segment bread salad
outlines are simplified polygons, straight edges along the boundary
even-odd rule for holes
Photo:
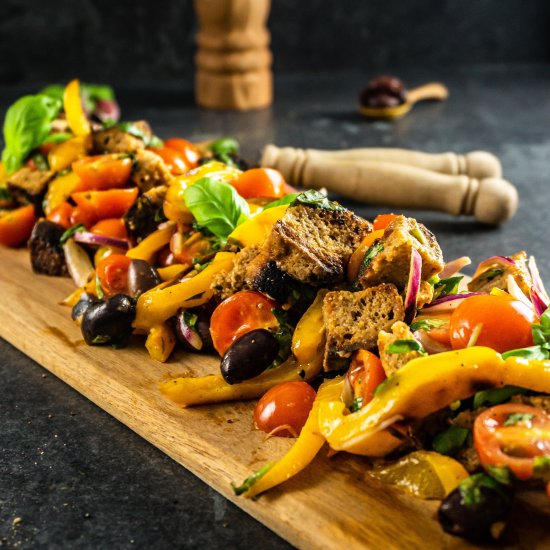
[[[255,427],[273,436],[296,438],[290,450],[234,486],[235,493],[250,498],[279,485],[305,468],[323,448],[372,457],[364,463],[371,475],[421,498],[442,500],[437,514],[444,531],[477,541],[500,537],[514,497],[550,490],[550,304],[534,259],[523,252],[487,258],[469,278],[459,274],[471,261],[464,257],[446,263],[434,235],[416,219],[394,214],[379,215],[371,224],[314,189],[299,192],[288,185],[276,170],[249,167],[239,156],[238,142],[230,138],[195,144],[180,138],[160,140],[145,121],[121,122],[112,90],[103,86],[81,85],[76,80],[64,87],[52,86],[35,95],[21,98],[8,109],[4,125],[5,148],[2,155],[0,242],[10,247],[27,243],[35,273],[72,277],[77,288],[66,300],[87,344],[122,348],[140,337],[153,361],[168,361],[175,348],[220,356],[219,373],[205,376],[184,376],[158,382],[163,396],[184,407],[236,400],[258,399],[254,412]]]

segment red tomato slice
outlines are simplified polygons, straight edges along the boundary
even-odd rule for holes
[[[526,347],[533,345],[531,325],[537,321],[534,310],[519,301],[507,296],[480,295],[467,298],[455,309],[451,316],[450,325],[450,338],[452,349],[459,349],[467,347],[475,330],[480,332],[475,343],[477,345],[490,347],[501,353],[509,350]]]
[[[113,189],[102,191],[90,191],[73,193],[71,197],[75,202],[80,211],[89,221],[83,224],[89,227],[99,220],[107,218],[118,218],[122,217],[135,201],[138,195],[138,188],[129,188],[127,189]]]
[[[122,218],[108,218],[98,221],[90,230],[91,232],[100,235],[121,239],[127,239],[128,237],[126,227]]]
[[[33,204],[10,210],[0,211],[0,244],[12,247],[18,246],[24,242],[29,238],[36,220],[35,210]]]
[[[259,197],[280,198],[286,194],[285,189],[285,182],[281,173],[276,170],[269,168],[256,168],[245,171],[235,180],[230,182],[236,189],[241,196],[246,199]]]
[[[100,261],[96,268],[96,273],[102,288],[107,296],[128,292],[128,271],[131,259],[123,254],[111,254]]]
[[[306,422],[316,396],[316,392],[308,383],[301,381],[292,381],[279,384],[267,391],[258,402],[254,411],[254,421],[256,428],[272,435],[297,438]]]
[[[247,291],[241,291],[229,297],[218,305],[211,318],[210,330],[214,347],[222,357],[229,347],[239,338],[248,332],[259,328],[270,329],[275,328],[279,325],[272,311],[276,304],[259,292]]]
[[[191,169],[196,167],[201,156],[198,149],[194,144],[182,138],[171,138],[164,141],[164,146],[177,151],[183,158],[190,170]]]
[[[72,168],[75,174],[78,175],[81,181],[77,189],[78,191],[95,190],[104,190],[124,187],[127,183],[131,174],[133,162],[131,157],[118,153],[113,154],[86,157],[76,161],[72,164]]]
[[[526,480],[532,477],[535,458],[541,456],[550,456],[550,415],[541,409],[525,405],[509,403],[495,406],[481,413],[475,420],[473,429],[474,445],[479,456],[480,462],[484,468],[492,466],[505,466],[520,480]]]
[[[354,391],[355,397],[361,397],[363,406],[372,400],[376,388],[387,378],[380,359],[376,355],[369,351],[361,349],[356,352],[353,357],[347,375],[349,381]]]

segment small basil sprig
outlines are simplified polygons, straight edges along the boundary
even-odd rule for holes
[[[335,202],[331,201],[322,193],[316,190],[308,190],[297,195],[295,199],[290,205],[293,206],[300,204],[323,209],[337,211],[343,211],[346,209]]]
[[[434,294],[432,299],[435,300],[435,299],[449,295],[453,295],[458,293],[459,285],[464,276],[455,276],[452,277],[441,279],[434,284]]]
[[[263,207],[263,210],[265,210],[276,207],[293,203],[297,197],[298,197],[299,193],[292,193],[287,195],[286,195],[280,199],[277,200],[269,203]]]
[[[51,130],[51,124],[61,109],[61,101],[43,94],[23,96],[10,106],[5,117],[3,130],[5,147],[2,153],[2,161],[8,173],[11,174],[21,167],[26,158],[32,150],[40,146],[46,139]]]
[[[236,166],[234,157],[239,154],[240,148],[238,141],[230,137],[221,138],[213,142],[208,147],[216,159],[224,163],[229,166]]]
[[[458,426],[450,426],[450,427],[436,435],[432,442],[432,448],[439,453],[446,455],[452,455],[462,447],[468,438],[469,430]]]
[[[449,323],[439,319],[423,319],[412,322],[410,326],[411,331],[422,330],[431,331],[429,330],[440,328]]]
[[[550,358],[550,307],[541,315],[540,324],[532,324],[532,332],[533,340],[535,345],[524,348],[508,351],[502,354],[503,358],[514,356],[521,357],[526,359],[543,360]]]
[[[193,215],[199,228],[204,228],[222,240],[226,240],[229,235],[236,227],[249,218],[250,212],[246,200],[239,195],[234,187],[214,177],[206,176],[184,190],[183,194],[186,205]]]
[[[410,339],[397,339],[387,347],[387,353],[402,354],[412,352],[417,352],[423,356],[428,355],[418,340]]]

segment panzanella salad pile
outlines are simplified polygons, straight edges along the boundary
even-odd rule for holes
[[[175,348],[220,354],[220,374],[164,380],[159,388],[166,397],[183,406],[259,398],[254,414],[256,427],[271,435],[297,438],[287,455],[259,469],[234,490],[250,498],[283,482],[305,468],[327,442],[330,449],[368,456],[370,474],[422,498],[442,499],[438,517],[445,531],[477,540],[499,537],[515,494],[526,489],[545,490],[550,479],[550,303],[533,258],[523,253],[487,258],[468,281],[459,272],[471,262],[465,257],[446,263],[434,235],[415,219],[393,214],[379,215],[372,224],[315,191],[295,192],[275,170],[250,168],[238,157],[238,144],[230,138],[195,145],[179,137],[161,141],[144,121],[118,122],[119,109],[109,89],[72,82],[64,89],[55,86],[17,101],[6,113],[1,194],[0,242],[11,247],[28,241],[33,271],[50,275],[70,275],[78,288],[66,300],[87,344],[125,347],[131,335],[142,335],[151,358],[167,362]]]

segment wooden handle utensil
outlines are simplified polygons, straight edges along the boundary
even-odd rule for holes
[[[517,209],[518,197],[516,189],[509,181],[496,177],[477,178],[462,174],[444,174],[416,166],[406,165],[402,163],[373,160],[350,161],[336,160],[323,154],[310,154],[309,150],[291,154],[294,160],[290,162],[288,148],[278,149],[273,146],[267,146],[262,156],[261,166],[271,167],[280,171],[289,183],[314,188],[326,187],[330,191],[355,200],[372,204],[392,207],[440,211],[456,215],[472,215],[480,222],[491,224],[500,224],[511,218]],[[412,155],[416,159],[424,157]]]

